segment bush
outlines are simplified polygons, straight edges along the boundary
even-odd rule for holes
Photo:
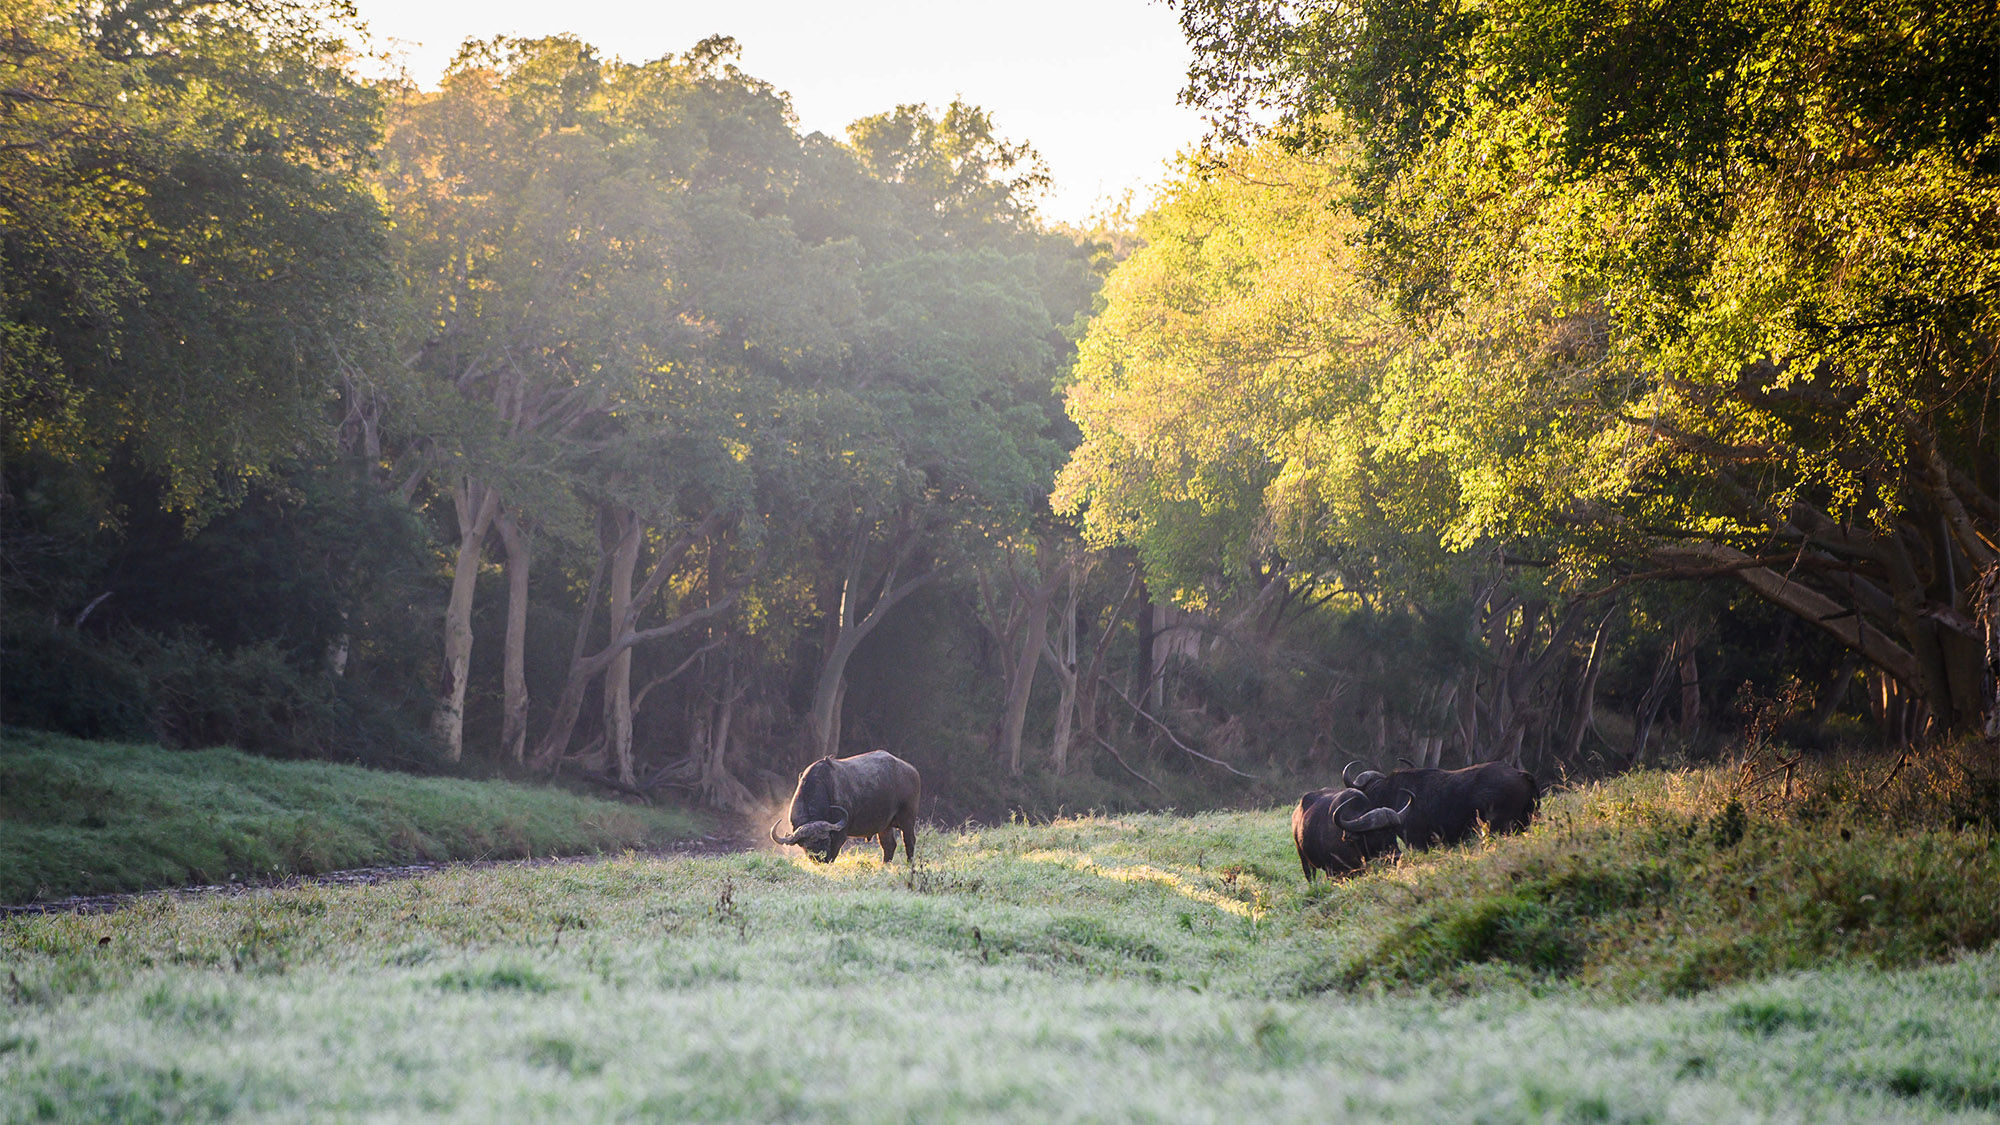
[[[153,738],[151,694],[146,672],[126,651],[45,621],[15,621],[0,634],[0,724],[61,732],[92,739],[127,740]]]
[[[410,768],[434,767],[439,758],[417,715],[356,685],[298,665],[273,641],[224,650],[187,631],[165,636],[136,631],[111,640],[54,625],[16,622],[6,630],[0,651],[6,679],[0,697],[0,724],[112,741],[153,741],[179,750],[229,746],[268,757],[333,759]]]

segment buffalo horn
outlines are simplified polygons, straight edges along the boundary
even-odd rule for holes
[[[1355,788],[1364,788],[1369,785],[1384,778],[1386,775],[1374,770],[1364,770],[1353,779],[1350,785]]]
[[[773,842],[782,845],[791,845],[796,843],[797,836],[796,831],[785,838],[780,838],[777,832],[777,826],[783,819],[775,820],[770,829],[770,835]]]
[[[832,825],[832,832],[844,832],[849,822],[849,814],[846,809],[837,805],[829,807],[829,813],[839,813],[839,820]]]
[[[1335,806],[1334,815],[1336,825],[1346,832],[1368,832],[1401,826],[1403,815],[1411,805],[1407,802],[1402,810],[1383,808],[1373,809],[1352,819],[1343,818],[1341,810],[1348,801],[1341,801]]]
[[[1355,787],[1355,783],[1353,779],[1353,771],[1355,767],[1362,764],[1360,760],[1353,760],[1343,767],[1342,777],[1344,786],[1351,788]]]

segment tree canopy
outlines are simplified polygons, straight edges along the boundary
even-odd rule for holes
[[[1188,93],[1215,110],[1222,135],[1247,135],[1272,118],[1286,148],[1323,154],[1354,138],[1358,267],[1410,335],[1377,381],[1386,449],[1438,464],[1453,484],[1441,531],[1445,545],[1542,537],[1582,560],[1611,560],[1630,573],[1728,574],[1840,640],[1920,695],[1946,727],[1993,721],[1994,590],[2000,526],[1991,391],[2000,318],[1999,24],[1982,4],[1756,6],[1501,3],[1232,5],[1198,0],[1180,6],[1199,58]]]
[[[218,5],[147,3],[82,7],[39,0],[7,0],[0,32],[0,389],[6,459],[38,465],[81,486],[71,500],[98,489],[93,477],[114,455],[128,458],[165,480],[168,504],[199,521],[278,459],[330,448],[331,389],[375,365],[389,313],[383,217],[363,178],[379,131],[379,98],[349,73],[334,9],[316,4]]]

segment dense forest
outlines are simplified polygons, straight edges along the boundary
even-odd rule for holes
[[[922,767],[939,816],[1091,806],[1224,804],[1321,783],[1344,763],[1512,761],[1551,778],[1711,756],[1726,744],[1929,740],[2000,731],[2000,410],[1992,394],[2000,323],[2000,21],[1982,4],[1550,5],[1537,0],[1175,4],[1198,55],[1186,97],[1211,109],[1216,132],[1134,227],[1066,228],[1036,214],[1043,164],[977,105],[893,105],[834,136],[801,133],[784,95],[741,69],[726,37],[647,63],[620,62],[573,38],[467,40],[436,90],[358,76],[339,7],[322,3],[5,0],[0,44],[0,720],[79,735],[433,770],[560,777],[612,791],[739,808],[766,799],[814,756],[885,747]]]

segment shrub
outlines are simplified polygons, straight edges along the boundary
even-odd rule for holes
[[[152,741],[183,750],[226,745],[268,757],[333,759],[406,768],[431,769],[440,760],[419,716],[405,701],[391,700],[369,687],[301,666],[271,640],[224,650],[188,631],[165,635],[131,631],[107,639],[44,622],[13,621],[0,637],[0,671],[4,671],[4,691],[0,691],[0,724],[110,741]]]
[[[0,635],[0,724],[71,733],[79,737],[113,740],[144,739],[152,736],[150,688],[145,670],[126,651],[75,631],[41,620],[14,620]]]

